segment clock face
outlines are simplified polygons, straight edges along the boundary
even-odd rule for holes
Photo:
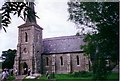
[[[27,53],[27,48],[24,48],[23,52],[26,53]]]

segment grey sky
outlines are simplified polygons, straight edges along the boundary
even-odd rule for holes
[[[41,19],[37,19],[38,26],[39,24],[43,29],[43,38],[48,38],[52,37],[65,36],[75,35],[77,30],[76,29],[75,25],[73,25],[75,24],[69,21],[67,21],[68,19],[69,13],[67,11],[67,2],[70,0],[36,0],[36,7],[35,7],[37,14],[40,18]],[[18,18],[17,16],[13,16],[12,18],[12,22],[7,29],[7,33],[6,33],[2,30],[0,30],[0,53],[1,55],[2,51],[10,49],[16,49],[18,41],[18,29],[17,27],[22,24],[24,23],[22,19]],[[0,8],[1,6],[4,1],[5,0],[1,0],[0,3]]]

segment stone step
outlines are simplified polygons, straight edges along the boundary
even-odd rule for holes
[[[16,76],[15,80],[12,81],[22,81],[22,78],[23,80],[26,75],[19,75],[17,76]]]

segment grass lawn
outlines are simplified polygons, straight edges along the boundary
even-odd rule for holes
[[[46,75],[41,75],[43,76],[39,77],[39,79],[29,80],[31,79],[25,79],[22,81],[92,81],[92,76],[84,77],[74,77],[70,74],[55,74],[55,79],[48,80],[45,76]],[[119,78],[118,73],[111,73],[108,77],[108,81],[120,81],[118,80]]]
[[[113,79],[119,79],[119,73],[111,73],[108,77],[108,79],[112,80]]]

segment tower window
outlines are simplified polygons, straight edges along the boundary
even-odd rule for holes
[[[28,35],[26,31],[25,34],[25,42],[28,42]]]
[[[38,42],[39,38],[39,34],[37,32],[36,38],[36,42]]]
[[[61,55],[60,60],[61,65],[63,65],[63,57]]]
[[[79,63],[79,56],[77,55],[76,57],[77,61],[77,65],[81,65]]]
[[[46,57],[46,64],[48,67],[49,63],[49,59],[50,58]]]

